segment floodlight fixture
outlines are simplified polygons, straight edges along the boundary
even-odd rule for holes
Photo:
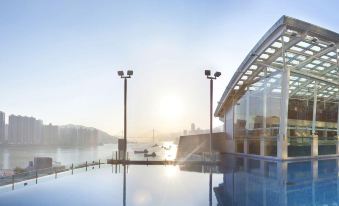
[[[318,40],[318,38],[314,37],[313,37],[311,41],[314,43],[316,43]]]
[[[299,34],[296,32],[292,32],[291,35],[293,37],[295,37]]]
[[[216,78],[220,76],[221,74],[221,72],[218,72],[218,71],[214,73],[214,75]]]
[[[133,74],[133,70],[128,70],[127,73],[128,76],[132,76]]]
[[[124,74],[124,72],[122,71],[118,71],[118,75],[122,77]]]
[[[211,75],[211,71],[209,70],[205,70],[205,74],[206,76],[210,76]]]

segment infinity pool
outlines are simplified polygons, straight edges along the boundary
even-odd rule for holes
[[[190,206],[208,205],[233,206],[252,206],[273,205],[277,206],[294,205],[325,205],[330,206],[339,205],[339,190],[338,171],[339,159],[314,160],[294,162],[275,162],[230,156],[222,156],[220,166],[206,167],[200,165],[164,166],[121,166],[116,168],[109,165],[102,167],[79,172],[73,175],[66,174],[55,179],[40,181],[36,186],[34,181],[25,186],[18,187],[13,191],[0,192],[0,205],[10,206],[15,205],[125,205]]]
[[[126,176],[125,194],[124,194],[123,173],[124,167],[120,165],[120,174],[118,166],[116,174],[116,169],[108,165],[103,167],[81,172],[73,175],[65,175],[56,179],[53,177],[48,181],[40,182],[35,186],[35,181],[29,182],[27,186],[18,188],[13,191],[8,191],[0,193],[0,205],[4,205],[8,206],[15,205],[93,205],[123,205],[124,196],[126,205],[202,205],[209,205],[209,174],[180,171],[179,166],[129,166],[125,168]],[[222,181],[222,174],[214,174],[212,184],[216,186]],[[214,195],[212,201],[216,201]]]

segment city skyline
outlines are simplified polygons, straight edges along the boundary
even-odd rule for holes
[[[91,126],[106,131],[113,135],[119,134],[123,127],[123,83],[116,74],[117,70],[133,69],[135,74],[129,83],[128,104],[128,136],[137,136],[154,128],[165,133],[182,130],[193,121],[203,129],[208,127],[208,84],[202,71],[207,68],[220,71],[223,75],[215,82],[214,109],[231,76],[252,47],[272,25],[272,19],[277,19],[284,15],[292,16],[335,31],[339,29],[335,6],[318,5],[318,1],[287,1],[278,8],[274,2],[266,1],[247,2],[243,4],[239,1],[222,1],[212,4],[202,1],[175,1],[170,3],[149,1],[128,2],[104,1],[98,4],[89,1],[79,2],[58,1],[58,2],[41,2],[37,5],[23,2],[19,5],[1,1],[0,16],[2,23],[0,44],[3,48],[0,52],[0,68],[4,86],[0,88],[1,95],[0,110],[40,117],[45,120],[60,125],[71,123]],[[223,125],[218,119],[214,117],[214,126]],[[317,15],[319,10],[323,15]],[[253,15],[257,20],[253,22]]]
[[[58,125],[53,125],[52,123],[44,124],[43,120],[21,115],[17,115],[11,114],[6,118],[6,113],[1,111],[0,112],[0,144],[21,145],[33,145],[76,146],[97,146],[99,142],[99,137],[97,129],[93,127],[89,128],[81,126],[71,125],[62,126]],[[102,142],[106,141],[101,138]],[[113,137],[112,138],[111,142],[113,141]],[[8,119],[6,124],[6,119]]]

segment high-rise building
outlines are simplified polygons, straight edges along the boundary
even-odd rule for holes
[[[43,144],[48,145],[57,145],[59,142],[59,127],[51,124],[51,123],[48,125],[44,125],[43,128]]]
[[[36,145],[54,145],[77,146],[96,146],[98,143],[98,132],[96,129],[81,127],[60,127],[50,124],[44,125],[42,120],[38,120],[32,117],[18,116],[14,115],[10,115],[8,119],[8,143],[13,144]],[[5,125],[3,131],[5,131],[6,129]],[[0,120],[0,126],[1,124],[1,118]]]
[[[19,142],[18,133],[19,130],[18,125],[19,121],[18,120],[18,116],[12,115],[10,115],[8,119],[8,142],[12,144],[17,144]]]
[[[0,111],[0,143],[4,143],[5,141],[5,126],[6,128],[5,119],[5,113]]]
[[[34,133],[33,144],[39,145],[43,144],[43,121],[41,120],[36,120],[34,124]]]
[[[22,116],[11,115],[9,116],[8,129],[8,139],[9,143],[16,144],[39,144],[39,140],[40,142],[42,138],[42,121],[40,120],[36,120],[35,118]]]

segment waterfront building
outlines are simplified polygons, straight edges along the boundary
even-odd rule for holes
[[[338,137],[339,131],[338,123],[339,115],[338,110],[339,92],[339,71],[338,60],[339,34],[312,24],[283,15],[268,31],[249,53],[239,67],[230,81],[217,106],[215,113],[224,123],[224,129],[226,136],[226,152],[242,155],[261,157],[265,156],[274,159],[296,159],[302,157],[315,157],[323,155],[339,155]]]
[[[8,119],[8,142],[12,144],[23,144],[27,145],[38,144],[42,144],[43,142],[43,124],[42,120],[37,120],[33,117],[18,116],[14,115],[10,115]]]
[[[18,144],[19,142],[19,137],[18,139],[19,133],[18,122],[18,116],[12,115],[11,114],[8,118],[8,142],[14,144]]]
[[[33,140],[34,144],[39,145],[43,144],[43,131],[44,133],[43,121],[41,120],[36,120],[34,124],[34,138]]]
[[[6,139],[5,136],[6,125],[5,122],[5,113],[0,111],[0,143],[4,143]]]
[[[59,141],[59,130],[58,126],[52,125],[51,123],[47,125],[44,125],[43,128],[43,144],[48,145],[57,145]]]

